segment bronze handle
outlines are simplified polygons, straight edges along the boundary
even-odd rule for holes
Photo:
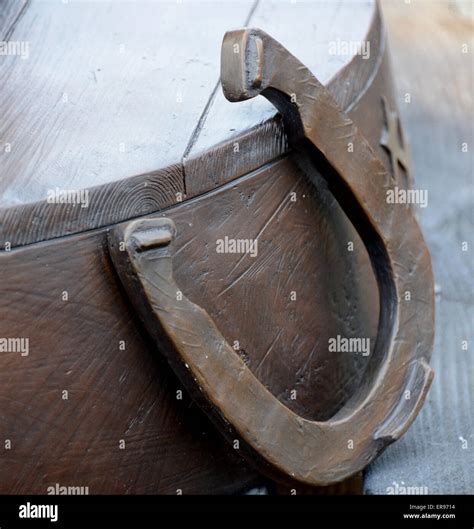
[[[368,371],[368,380],[335,416],[324,422],[304,419],[289,409],[265,388],[226,341],[206,311],[176,293],[180,291],[172,275],[172,246],[175,230],[173,222],[165,218],[137,220],[114,228],[109,235],[110,253],[121,280],[145,324],[183,383],[215,421],[223,435],[231,439],[239,436],[249,457],[274,477],[285,475],[311,485],[324,485],[339,481],[362,469],[388,445],[404,433],[419,411],[433,376],[428,364],[433,342],[434,294],[430,256],[417,223],[410,209],[398,204],[386,204],[385,195],[394,183],[380,160],[346,114],[340,110],[330,94],[296,58],[262,30],[246,29],[226,33],[222,48],[222,83],[225,95],[230,101],[242,101],[262,93],[282,112],[289,139],[308,178],[312,179],[313,164],[324,165],[324,175],[332,192],[359,233],[369,253],[379,286],[381,308],[377,340]],[[404,301],[407,290],[411,293],[411,301]],[[347,152],[348,141],[353,144],[352,152]]]

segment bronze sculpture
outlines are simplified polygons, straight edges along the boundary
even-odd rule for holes
[[[378,297],[375,280],[362,244],[322,181],[335,171],[321,160],[305,162],[309,149],[297,152],[301,140],[293,138],[290,154],[286,134],[292,130],[277,117],[267,124],[193,159],[147,174],[90,189],[90,208],[73,208],[66,204],[28,203],[2,210],[2,282],[5,304],[1,336],[30,336],[30,356],[3,355],[2,390],[5,398],[14,393],[16,401],[4,407],[2,423],[14,449],[4,457],[1,474],[19,476],[12,482],[2,478],[3,492],[43,492],[49,485],[74,480],[90,485],[90,492],[194,492],[236,492],[260,476],[229,447],[185,394],[181,401],[176,394],[183,391],[138,320],[130,298],[120,287],[124,279],[114,273],[127,252],[109,255],[108,232],[119,232],[135,217],[165,215],[177,225],[173,264],[177,283],[194,303],[204,308],[238,356],[278,401],[252,382],[278,410],[302,416],[309,421],[327,421],[345,405],[371,375],[370,362],[327,353],[327,337],[350,334],[375,337],[378,321]],[[356,118],[376,151],[380,137],[381,118],[369,118],[368,109],[383,116],[380,94],[388,72],[368,61],[341,72],[328,86],[339,105]],[[215,237],[233,236],[237,240],[256,239],[260,235],[257,258],[214,252]],[[349,462],[332,475],[303,477],[303,482],[324,483],[339,479],[360,467]],[[39,469],[30,473],[17,472],[19,449],[24,460],[38,460]],[[371,38],[382,40],[377,16],[371,28]],[[350,241],[356,248],[350,257],[342,252]],[[242,155],[232,157],[232,148],[238,139]],[[166,354],[176,359],[175,346],[167,344]],[[264,82],[266,63],[256,67]],[[319,172],[317,187],[307,179]],[[293,192],[298,200],[294,208],[288,198]],[[325,245],[312,244],[316,233]],[[121,466],[130,470],[126,476],[120,472]],[[382,148],[377,154],[384,163]],[[281,54],[280,60],[294,61]],[[25,371],[32,386],[25,383]]]
[[[275,41],[260,30],[246,29],[225,34],[222,50],[222,83],[225,95],[231,101],[240,101],[262,94],[276,105],[284,117],[285,126],[293,146],[300,154],[307,175],[311,179],[311,164],[324,167],[328,185],[357,229],[370,254],[380,290],[381,318],[371,369],[372,383],[368,382],[333,418],[323,422],[308,421],[288,409],[262,385],[228,343],[206,311],[176,293],[182,292],[173,277],[172,256],[168,248],[175,235],[174,222],[162,218],[137,221],[113,229],[110,245],[114,263],[125,286],[141,317],[182,382],[216,421],[222,434],[233,440],[236,434],[245,441],[251,459],[261,460],[263,468],[271,474],[283,474],[311,485],[327,485],[345,478],[362,469],[386,446],[400,437],[412,422],[422,404],[432,378],[432,372],[428,365],[433,341],[434,291],[430,257],[414,216],[405,206],[388,206],[385,196],[391,180],[383,165],[350,119],[338,107],[329,93],[308,70]],[[411,293],[409,301],[404,297],[407,292]],[[348,142],[355,146],[348,152]]]

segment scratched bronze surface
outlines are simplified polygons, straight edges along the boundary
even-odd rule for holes
[[[137,314],[110,260],[107,232],[119,223],[137,218],[168,216],[177,226],[173,257],[174,276],[185,297],[206,310],[236,355],[283,406],[307,420],[326,421],[348,404],[370,372],[371,357],[328,351],[328,339],[337,336],[370,338],[373,349],[379,320],[379,290],[364,244],[325,182],[326,166],[310,166],[318,185],[310,181],[298,150],[288,143],[287,128],[272,106],[249,101],[251,111],[225,101],[219,88],[211,97],[196,93],[187,127],[175,126],[173,149],[156,150],[169,139],[165,124],[154,119],[161,106],[145,115],[140,111],[157,85],[156,71],[147,60],[159,61],[147,47],[139,62],[110,62],[111,71],[97,72],[116,53],[115,40],[107,41],[123,7],[114,7],[113,16],[103,17],[102,7],[87,6],[78,19],[68,19],[70,12],[50,3],[27,2],[24,7],[8,0],[0,20],[1,35],[27,39],[51,22],[45,40],[37,38],[30,62],[8,56],[2,64],[3,99],[2,142],[13,136],[11,153],[0,149],[3,199],[0,214],[0,287],[2,302],[0,337],[29,337],[30,354],[4,351],[0,358],[1,431],[14,447],[4,453],[0,467],[0,492],[41,493],[55,483],[87,485],[93,493],[233,493],[264,480],[260,470],[240,456],[244,452],[227,445],[164,360],[175,348],[158,349]],[[398,145],[380,141],[390,122],[382,101],[384,95],[390,112],[396,112],[384,31],[378,13],[369,2],[370,13],[347,17],[344,9],[318,11],[320,19],[329,18],[327,40],[343,33],[348,38],[367,35],[372,44],[370,58],[356,57],[313,67],[339,105],[359,127],[388,172],[392,170],[390,148]],[[71,51],[76,74],[63,87],[59,72],[49,67],[47,46],[57,61],[69,60],[63,48],[62,31],[70,35],[82,28],[89,40]],[[89,186],[89,208],[49,203],[40,198],[49,186],[82,184]],[[256,257],[216,252],[216,240],[226,238],[259,239]],[[265,21],[278,32],[281,8],[264,3],[251,13],[242,3],[234,6],[243,18]],[[98,123],[110,125],[116,102],[98,97],[112,90],[124,113],[96,151],[86,147],[97,140]],[[105,52],[94,60],[95,76],[86,70],[88,59],[78,64],[76,54],[102,41]],[[223,16],[218,40],[204,39],[205,54],[218,64],[219,41],[225,29],[236,25]],[[125,132],[147,147],[119,153],[117,131]],[[295,47],[310,59],[328,43],[298,43]],[[135,12],[138,28],[157,3]],[[203,85],[213,87],[219,75],[203,74]],[[71,106],[51,105],[61,99],[66,88]],[[193,62],[185,74],[194,80],[198,75]],[[130,75],[144,82],[130,91]],[[134,126],[122,127],[125,116],[133,116]],[[406,173],[401,167],[399,186],[406,186]],[[63,135],[55,134],[57,119],[63,124]],[[199,130],[187,152],[189,133]],[[292,8],[292,17],[312,20]],[[121,22],[116,28],[121,36],[127,28]],[[44,104],[27,106],[31,98]],[[153,24],[153,40],[160,38]],[[25,67],[31,82],[24,83]]]
[[[310,485],[329,485],[359,472],[389,444],[398,439],[408,428],[420,410],[433,376],[429,367],[434,333],[434,287],[430,256],[414,215],[408,205],[389,203],[387,195],[398,183],[398,170],[388,171],[353,122],[338,106],[331,95],[303,65],[275,40],[259,29],[243,29],[225,34],[222,49],[222,84],[225,96],[232,102],[243,101],[262,94],[280,109],[290,142],[296,152],[295,159],[310,182],[317,188],[322,177],[365,243],[376,276],[380,298],[380,317],[375,345],[362,383],[338,411],[326,420],[313,420],[303,417],[286,406],[261,382],[220,332],[219,325],[206,311],[186,298],[173,275],[173,253],[170,246],[176,235],[176,226],[170,218],[138,220],[113,229],[109,243],[114,264],[131,300],[148,330],[185,386],[235,447],[242,443],[249,460],[257,463],[270,476],[286,476]],[[393,142],[383,141],[384,146],[394,147]]]

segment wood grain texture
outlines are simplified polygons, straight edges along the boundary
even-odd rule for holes
[[[216,82],[218,69],[220,40],[227,26],[244,23],[254,1],[242,0],[227,3],[177,2],[58,2],[54,0],[32,0],[10,37],[12,41],[29,41],[29,60],[16,56],[1,57],[0,82],[2,86],[0,136],[2,142],[11,144],[11,152],[0,149],[1,178],[0,193],[2,206],[36,201],[46,197],[47,190],[58,186],[68,188],[85,188],[155,171],[179,162],[195,126]]]
[[[363,87],[370,84],[369,79],[376,70],[377,59],[383,47],[375,36],[381,33],[375,2],[358,1],[346,2],[340,0],[328,2],[319,0],[301,3],[292,3],[264,0],[258,3],[248,20],[247,26],[257,27],[273,35],[311,70],[316,72],[321,82],[329,87],[344,109],[363,93]],[[222,166],[235,165],[241,156],[248,156],[245,143],[237,153],[233,152],[234,143],[239,141],[239,135],[246,131],[252,131],[252,153],[265,152],[266,145],[262,144],[260,123],[268,127],[270,123],[278,123],[275,119],[276,109],[264,99],[250,100],[234,108],[226,101],[220,87],[212,96],[197,135],[185,154],[184,165],[188,182],[187,189],[196,193],[209,189],[209,173],[201,165],[201,154],[213,148],[216,144],[225,142],[229,147],[220,155]],[[339,41],[350,42],[359,42],[365,39],[372,40],[372,54],[367,61],[359,55],[333,54],[331,45]],[[269,152],[273,151],[273,144],[269,145]]]
[[[20,20],[22,15],[29,4],[29,0],[0,0],[0,41],[5,42],[9,40],[12,33]]]
[[[86,208],[64,205],[52,205],[43,201],[10,208],[0,208],[0,248],[8,242],[12,247],[101,227],[134,217],[138,214],[148,214],[177,202],[177,192],[182,193],[182,199],[191,198],[254,170],[288,151],[288,146],[281,119],[276,116],[194,157],[189,155],[184,164],[177,164],[167,170],[141,175],[118,182],[88,189],[92,203]],[[380,96],[384,94],[392,108],[396,108],[393,99],[390,68],[380,18],[375,12],[369,34],[371,45],[371,56],[368,61],[356,56],[347,67],[333,77],[327,86],[340,105],[348,105],[349,116],[360,126],[369,142],[389,169],[389,159],[386,152],[380,145],[381,125],[384,119]],[[353,83],[357,90],[347,90]],[[170,174],[174,175],[172,182],[167,181]],[[365,69],[358,66],[361,61]]]
[[[253,12],[255,1],[239,0],[227,2],[73,2],[63,3],[52,0],[32,0],[12,34],[11,39],[30,42],[30,56],[27,61],[15,56],[1,58],[0,79],[2,86],[0,138],[12,146],[10,152],[0,149],[1,174],[0,193],[2,206],[34,202],[45,198],[47,190],[55,187],[84,188],[154,171],[180,162],[200,134],[196,133],[210,98],[216,91],[219,75],[219,51],[223,33],[230,27],[245,24]],[[359,2],[355,11],[352,2],[313,2],[308,5],[262,1],[257,8],[256,20],[292,17],[303,25],[300,35],[304,35],[316,20],[327,21],[318,25],[316,42],[308,45],[320,58],[326,51],[328,33],[339,27],[342,38],[363,38],[369,25],[374,3],[370,1]],[[352,56],[334,56],[332,61],[319,61],[323,77],[328,79],[350,60]],[[243,133],[263,120],[261,113],[252,111],[251,120],[231,128]],[[228,132],[212,139],[212,145],[229,137]],[[294,34],[291,39],[300,48],[306,48]]]
[[[412,2],[408,4],[401,2],[385,2],[383,6],[393,58],[399,104],[406,133],[410,141],[415,187],[429,190],[429,206],[418,213],[431,253],[438,290],[437,301],[436,334],[432,363],[436,375],[425,406],[406,437],[392,447],[366,471],[364,488],[367,494],[387,494],[393,487],[425,487],[428,494],[472,494],[474,490],[474,409],[473,405],[474,383],[474,359],[471,346],[473,338],[473,291],[472,258],[473,190],[472,125],[473,119],[472,39],[473,29],[472,18],[463,17],[444,2]],[[469,153],[462,152],[462,142],[469,143]],[[470,251],[462,251],[462,241],[468,242]],[[462,53],[463,43],[469,43],[469,53]],[[468,351],[462,348],[463,339],[469,342]],[[405,94],[411,94],[411,103],[405,103]]]
[[[0,232],[2,236],[1,246],[5,249],[5,244],[14,247],[81,232],[119,222],[125,219],[136,217],[169,207],[181,201],[185,193],[182,166],[178,164],[161,170],[88,189],[86,199],[87,203],[86,207],[82,207],[81,203],[73,204],[42,201],[32,205],[26,204],[15,207],[0,209]]]

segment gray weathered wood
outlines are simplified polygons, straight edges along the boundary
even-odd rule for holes
[[[332,55],[328,61],[328,41],[337,37],[348,40],[364,38],[374,11],[374,1],[350,2],[275,3],[262,1],[256,8],[252,0],[224,2],[70,2],[65,4],[54,0],[34,0],[27,5],[17,24],[12,24],[12,16],[6,18],[12,40],[29,41],[29,60],[14,56],[1,57],[0,72],[2,95],[0,102],[0,205],[6,206],[43,200],[50,188],[85,188],[155,171],[202,151],[211,143],[216,144],[259,124],[275,112],[268,105],[260,103],[250,112],[233,110],[224,120],[220,105],[212,105],[212,114],[205,117],[211,95],[221,93],[218,88],[221,40],[225,30],[249,22],[267,27],[314,68],[326,82],[351,60],[351,56]],[[286,26],[288,20],[298,21],[299,31]],[[18,4],[8,2],[9,12]],[[6,152],[6,143],[11,144],[11,152]],[[75,45],[64,45],[72,39]]]
[[[402,120],[409,140],[416,188],[429,189],[429,206],[418,213],[432,255],[435,277],[439,291],[437,298],[436,337],[432,361],[435,377],[425,405],[416,421],[405,437],[389,449],[365,473],[365,493],[386,494],[392,491],[389,487],[426,487],[429,494],[474,493],[474,413],[473,300],[472,247],[473,193],[472,124],[473,120],[472,44],[469,53],[462,53],[462,44],[470,42],[473,32],[472,20],[459,16],[444,3],[412,2],[408,4],[401,2],[384,2],[384,10],[394,62]],[[462,142],[468,142],[470,152],[462,153]],[[462,251],[463,240],[469,242],[469,251]],[[462,350],[463,339],[469,341],[469,350]],[[405,103],[405,94],[410,94],[411,102]]]
[[[255,10],[249,18],[248,26],[260,28],[270,34],[312,71],[316,73],[323,84],[327,85],[334,76],[351,61],[352,56],[331,53],[331,44],[341,40],[346,41],[361,41],[366,37],[374,12],[375,2],[357,0],[350,2],[340,0],[328,2],[324,0],[294,3],[271,0],[259,2]],[[236,135],[276,115],[276,109],[263,98],[247,101],[236,107],[229,104],[222,95],[222,90],[218,89],[212,97],[205,121],[187,156],[191,157],[214,146],[218,142]]]
[[[219,143],[219,136],[214,136],[218,145],[205,151],[193,150],[184,156],[183,161],[165,169],[158,170],[89,188],[89,204],[87,209],[68,204],[49,204],[42,201],[23,204],[15,209],[0,207],[0,246],[7,244],[12,247],[88,230],[157,211],[180,201],[200,194],[256,169],[287,151],[288,147],[281,121],[276,115],[260,124],[260,116],[257,112],[254,117],[256,125],[247,130],[234,131],[229,134],[238,134]],[[378,149],[382,160],[386,158],[385,150],[379,148],[379,129],[373,123],[379,123],[382,118],[380,105],[373,106],[372,98],[375,94],[384,93],[391,100],[390,77],[385,58],[385,41],[377,10],[370,11],[372,18],[365,17],[368,5],[375,7],[370,1],[357,9],[363,13],[355,19],[361,24],[370,21],[369,27],[356,30],[362,35],[366,33],[371,45],[371,51],[368,60],[358,55],[354,57],[328,54],[329,41],[315,45],[310,44],[308,49],[318,49],[321,56],[327,55],[327,61],[322,60],[319,68],[325,77],[329,76],[326,62],[340,65],[349,60],[343,68],[336,71],[326,85],[337,101],[366,132],[366,136],[373,148]],[[329,15],[324,3],[318,1],[311,3],[315,10],[310,12],[303,5],[302,10],[286,4],[296,22],[299,13],[303,22],[311,15],[318,21],[318,28]],[[31,183],[25,188],[21,188],[22,177],[8,170],[3,173],[3,185],[8,189],[8,173],[12,179],[18,176],[18,182],[11,182],[19,192],[29,196],[35,183]],[[347,31],[347,4],[337,4],[334,16],[335,21],[342,24],[341,35]],[[265,9],[269,11],[269,16],[262,18],[261,11],[257,21],[269,24],[273,15],[283,15],[271,2],[264,2]],[[204,118],[199,121],[191,137],[196,140],[202,127],[209,129],[210,125]],[[55,187],[65,185],[59,177]],[[234,152],[236,138],[239,145],[239,152]],[[231,109],[232,105],[226,102],[226,108]],[[15,156],[18,152],[11,152],[8,156]],[[52,153],[47,151],[46,156],[52,157]],[[256,15],[251,10],[249,18]],[[77,163],[88,163],[85,159]],[[128,164],[123,157],[124,167]]]
[[[25,60],[17,56],[0,56],[0,84],[3,88],[0,103],[0,193],[2,205],[13,205],[45,198],[47,190],[59,186],[68,188],[89,187],[160,169],[179,161],[217,79],[220,43],[224,32],[228,27],[244,23],[252,5],[250,0],[209,4],[198,2],[62,2],[47,0],[31,2],[9,36],[12,41],[29,41],[29,58]],[[2,148],[5,143],[11,144],[11,153]]]

